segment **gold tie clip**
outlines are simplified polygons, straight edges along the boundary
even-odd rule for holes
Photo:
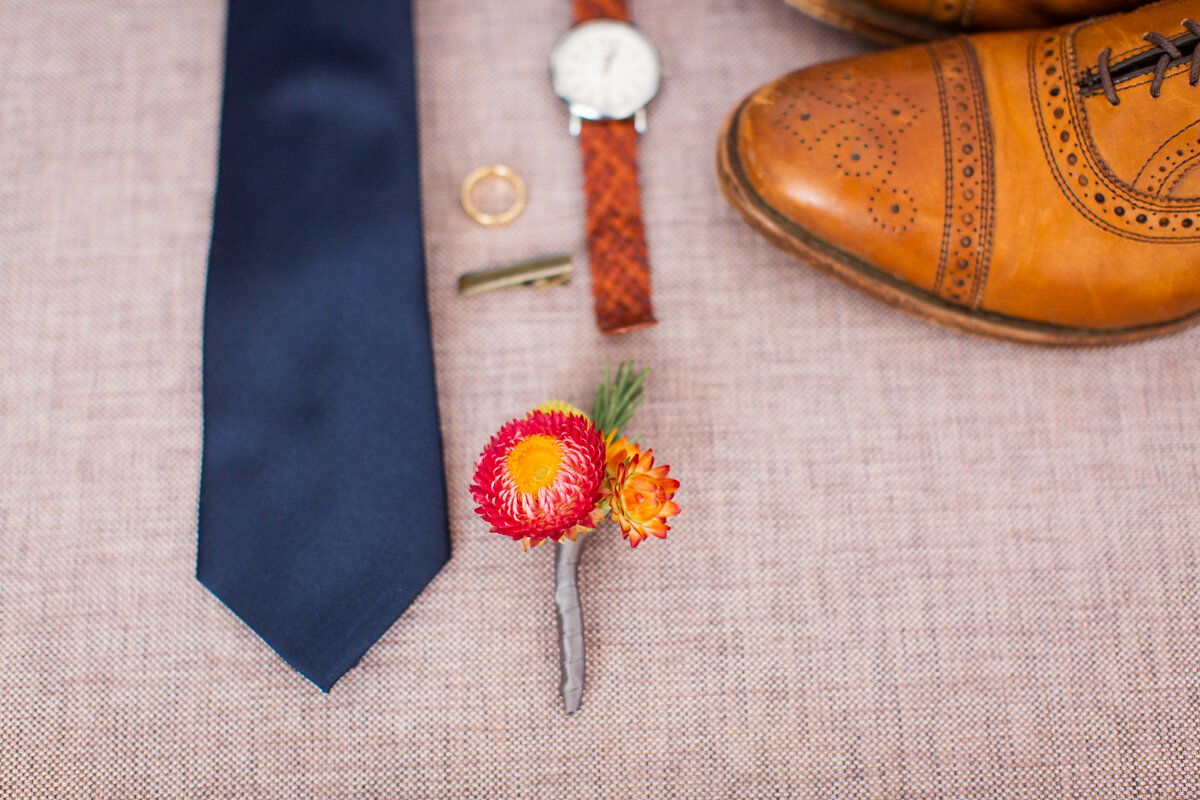
[[[469,296],[497,290],[521,286],[531,286],[539,289],[569,284],[572,272],[572,255],[568,252],[550,254],[465,274],[458,279],[458,293],[462,296]]]

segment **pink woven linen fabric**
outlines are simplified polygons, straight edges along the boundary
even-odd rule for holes
[[[866,50],[867,44],[809,21],[777,0],[634,0],[634,17],[660,45],[667,73],[640,146],[658,327],[611,340],[595,333],[586,276],[579,152],[548,84],[546,54],[570,21],[569,2],[422,0],[417,17],[429,281],[455,556],[411,609],[327,696],[292,671],[193,578],[201,431],[201,321],[221,84],[224,5],[218,0],[4,0],[0,19],[0,798],[280,797],[565,798],[1180,798],[1200,795],[1200,331],[1119,349],[1080,352],[1016,348],[941,331],[862,298],[771,249],[719,199],[713,167],[716,132],[729,106],[784,70]],[[583,713],[565,718],[558,696],[550,546],[527,553],[484,529],[467,491],[476,455],[499,424],[552,396],[585,405],[604,362],[632,356],[653,367],[649,400],[634,423],[683,483],[671,538],[629,550],[611,530],[588,545],[581,576],[590,658]],[[562,248],[575,252],[578,279],[569,287],[457,298],[459,273]],[[475,165],[508,163],[529,183],[529,209],[511,228],[483,230],[457,208],[459,182]]]

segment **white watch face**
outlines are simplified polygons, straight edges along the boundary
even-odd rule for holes
[[[551,55],[551,79],[555,93],[569,104],[573,113],[587,119],[624,119],[632,116],[646,105],[658,91],[661,73],[661,65],[657,50],[645,34],[632,25],[614,20],[601,19],[580,24],[568,31],[558,42]]]

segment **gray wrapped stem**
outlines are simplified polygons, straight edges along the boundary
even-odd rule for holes
[[[577,577],[581,554],[588,535],[580,534],[576,541],[564,540],[556,547],[555,584],[555,599],[560,635],[561,689],[565,710],[568,715],[578,712],[581,706],[585,669],[585,654],[582,613],[579,596]]]

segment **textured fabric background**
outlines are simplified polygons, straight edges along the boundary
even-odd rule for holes
[[[746,92],[787,69],[866,49],[866,44],[811,23],[776,0],[639,0],[634,15],[660,45],[668,72],[643,141],[643,180],[659,327],[608,341],[593,330],[586,272],[571,287],[458,299],[453,286],[459,272],[562,248],[583,256],[579,153],[547,84],[546,54],[570,19],[567,2],[423,0],[418,16],[430,292],[451,503],[454,559],[412,608],[329,696],[308,685],[193,579],[201,426],[201,319],[222,72],[223,4],[217,0],[0,0],[0,797],[562,797],[1175,798],[1200,794],[1200,377],[1197,332],[1121,349],[1081,353],[1023,349],[942,332],[864,299],[780,255],[749,232],[719,198],[711,161],[722,114]],[[630,551],[611,533],[591,542],[581,574],[591,659],[583,713],[566,719],[559,708],[549,547],[526,553],[484,531],[466,491],[477,450],[500,423],[552,395],[585,404],[603,362],[626,357],[652,364],[651,399],[634,423],[681,478],[683,511],[669,539]],[[478,228],[457,207],[458,182],[473,166],[504,161],[527,177],[531,200],[525,217],[503,231]]]

